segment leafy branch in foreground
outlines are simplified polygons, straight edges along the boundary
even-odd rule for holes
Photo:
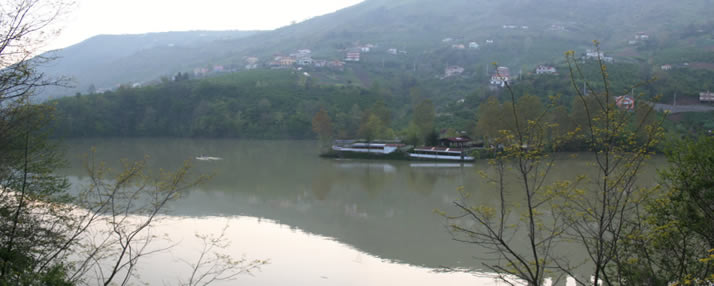
[[[556,283],[567,274],[581,285],[591,285],[593,280],[609,285],[621,285],[627,279],[618,266],[625,262],[618,252],[624,239],[636,230],[635,210],[647,200],[653,190],[637,188],[636,180],[641,167],[651,154],[662,135],[662,119],[657,119],[651,107],[645,103],[634,111],[623,110],[615,100],[617,94],[611,90],[606,65],[599,59],[601,87],[597,88],[585,80],[572,52],[567,52],[565,57],[570,65],[571,79],[583,120],[567,132],[552,132],[560,126],[549,121],[547,115],[549,108],[539,114],[518,105],[529,97],[523,95],[517,100],[513,90],[506,85],[512,100],[503,104],[505,110],[510,110],[504,129],[492,132],[489,144],[494,147],[495,158],[490,161],[493,176],[489,176],[499,194],[498,205],[477,205],[467,192],[455,204],[462,214],[450,216],[450,230],[456,240],[475,244],[490,251],[493,261],[483,265],[500,275],[508,284],[514,276],[530,285],[542,285],[547,278]],[[563,142],[570,142],[578,140],[591,154],[590,173],[580,175],[572,180],[548,183],[548,176],[555,162],[551,151],[557,151]],[[554,250],[573,243],[584,249],[586,259],[574,262],[566,255],[557,255]],[[511,176],[516,179],[517,185],[507,185],[505,178]],[[585,90],[578,88],[580,79],[585,84]]]
[[[542,285],[547,277],[557,268],[554,262],[553,251],[559,237],[564,231],[563,221],[555,214],[542,211],[552,208],[553,200],[548,196],[549,190],[546,179],[553,165],[553,156],[548,152],[548,148],[554,148],[547,135],[554,126],[546,121],[549,108],[532,108],[531,97],[524,96],[517,99],[510,85],[506,84],[512,101],[504,103],[504,109],[509,112],[509,129],[499,131],[499,135],[491,139],[490,145],[494,146],[495,158],[488,162],[495,174],[481,173],[494,184],[499,195],[498,206],[477,205],[473,207],[474,202],[469,193],[462,190],[462,199],[454,203],[462,214],[447,217],[450,221],[450,230],[455,240],[475,244],[489,251],[492,262],[484,263],[485,267],[499,274],[504,282],[511,284],[514,277],[524,281],[529,285]],[[512,176],[517,181],[517,190],[513,191],[506,186],[506,179]],[[464,219],[472,223],[463,223]],[[555,279],[556,284],[560,277]]]
[[[247,274],[251,274],[254,270],[259,270],[261,266],[268,264],[269,260],[248,260],[245,258],[235,259],[229,255],[221,254],[221,251],[226,249],[230,246],[230,242],[226,236],[226,231],[228,227],[227,225],[218,236],[196,234],[196,237],[202,241],[202,247],[198,257],[195,262],[184,261],[191,269],[191,275],[187,281],[180,282],[180,285],[187,286],[205,286],[218,281],[231,281],[236,279],[238,275]]]

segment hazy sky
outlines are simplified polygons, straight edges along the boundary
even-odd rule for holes
[[[63,29],[61,34],[47,45],[51,49],[65,47],[99,34],[127,34],[170,31],[203,30],[265,30],[274,29],[289,24],[293,21],[302,21],[312,17],[330,13],[345,7],[362,2],[362,0],[77,0],[77,5],[62,23]]]

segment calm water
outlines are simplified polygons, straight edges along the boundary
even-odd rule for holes
[[[188,268],[180,260],[190,260],[198,254],[199,244],[194,238],[194,233],[217,234],[228,225],[227,234],[234,243],[225,251],[234,256],[270,260],[270,264],[265,266],[253,276],[242,276],[237,280],[223,285],[414,285],[498,285],[486,274],[434,272],[442,266],[476,269],[481,268],[481,257],[488,256],[475,247],[453,241],[446,230],[444,218],[435,214],[434,210],[454,211],[452,202],[459,197],[457,188],[463,186],[484,204],[496,203],[497,197],[492,186],[477,173],[487,167],[485,161],[468,164],[446,164],[391,161],[332,160],[319,158],[315,141],[265,141],[158,139],[67,140],[67,156],[71,166],[61,171],[79,188],[86,179],[82,157],[95,145],[98,159],[111,164],[123,159],[140,159],[148,155],[151,168],[176,169],[186,160],[192,160],[195,171],[214,174],[213,179],[186,193],[182,199],[171,204],[170,211],[156,231],[165,233],[180,244],[168,253],[148,257],[140,270],[141,278],[152,285],[175,284],[176,277],[183,277]],[[553,171],[554,178],[571,178],[586,172],[587,160],[564,157]],[[656,167],[664,161],[658,158],[643,171],[650,184]],[[202,155],[220,157],[221,161],[198,161],[192,158]]]

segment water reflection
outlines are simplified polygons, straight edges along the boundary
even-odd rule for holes
[[[414,285],[459,285],[461,277],[452,283],[427,283],[420,280],[430,281],[426,270],[446,266],[478,269],[489,255],[471,246],[452,241],[445,228],[445,219],[433,213],[435,209],[450,210],[453,201],[459,198],[458,187],[464,186],[480,204],[494,203],[498,199],[492,185],[477,173],[487,167],[483,161],[465,164],[398,161],[380,162],[372,161],[319,159],[314,141],[254,141],[166,139],[67,141],[70,167],[61,171],[77,184],[87,179],[78,154],[86,153],[91,146],[97,146],[97,158],[112,164],[122,158],[140,159],[149,154],[149,167],[169,169],[179,167],[186,158],[192,160],[197,171],[216,174],[212,180],[187,193],[171,206],[176,231],[189,232],[236,217],[241,223],[232,228],[238,241],[245,236],[255,237],[254,241],[235,242],[252,257],[267,258],[286,267],[269,275],[257,275],[258,279],[267,279],[276,283],[260,282],[255,285],[282,285],[286,280],[298,285],[366,285],[409,284],[404,281],[392,281],[391,270],[400,275],[416,277]],[[315,272],[313,278],[302,280],[290,280],[288,275],[295,275],[287,265],[318,269],[327,267],[313,260],[313,256],[332,257],[325,248],[340,254],[343,262],[328,266],[333,273],[326,282]],[[559,163],[553,171],[557,178],[573,178],[583,172],[587,160],[570,158]],[[220,161],[197,161],[192,159],[202,154],[224,158]],[[360,269],[353,260],[372,262]],[[506,194],[513,200],[518,200],[519,193]],[[258,223],[260,219],[267,219],[271,226]],[[285,234],[275,229],[284,229],[293,229]],[[273,241],[271,236],[279,236],[283,240]],[[280,252],[271,250],[271,245],[280,248]],[[509,186],[514,186],[518,181],[508,181]],[[439,279],[453,279],[444,274]],[[243,224],[254,219],[256,224]],[[483,285],[471,280],[471,285]],[[302,249],[313,249],[304,254]]]
[[[253,276],[239,276],[236,281],[214,284],[218,285],[415,285],[496,285],[493,276],[486,274],[449,273],[439,273],[426,268],[394,262],[388,259],[363,252],[328,237],[308,233],[273,221],[249,217],[173,217],[162,221],[162,225],[154,231],[158,233],[165,232],[171,235],[174,241],[180,241],[179,246],[172,249],[168,255],[147,256],[142,263],[147,266],[143,269],[141,279],[151,285],[176,285],[176,280],[186,276],[187,267],[182,260],[192,261],[198,254],[197,243],[193,233],[218,233],[228,224],[227,235],[234,242],[224,252],[235,257],[269,258],[271,262]]]

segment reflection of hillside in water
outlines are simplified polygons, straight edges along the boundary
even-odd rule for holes
[[[305,141],[253,141],[219,140],[140,139],[134,140],[98,141],[98,158],[114,163],[123,156],[135,159],[149,153],[151,166],[168,169],[178,167],[184,159],[202,154],[225,158],[221,161],[194,162],[195,169],[200,172],[214,173],[215,177],[172,205],[172,213],[182,216],[233,216],[238,215],[266,218],[313,233],[330,237],[382,258],[431,267],[481,265],[473,256],[483,257],[484,253],[477,253],[473,247],[452,241],[445,227],[445,219],[433,213],[434,209],[451,210],[451,203],[459,197],[457,187],[464,185],[477,204],[496,203],[497,195],[492,185],[477,173],[486,167],[485,163],[463,164],[398,161],[331,160],[318,158],[314,142]],[[554,173],[567,177],[576,175],[580,160],[558,165]],[[78,161],[74,160],[64,174],[80,178],[83,172]],[[88,143],[72,144],[67,154],[76,154],[88,149]],[[507,194],[514,200],[518,198],[518,192]]]

